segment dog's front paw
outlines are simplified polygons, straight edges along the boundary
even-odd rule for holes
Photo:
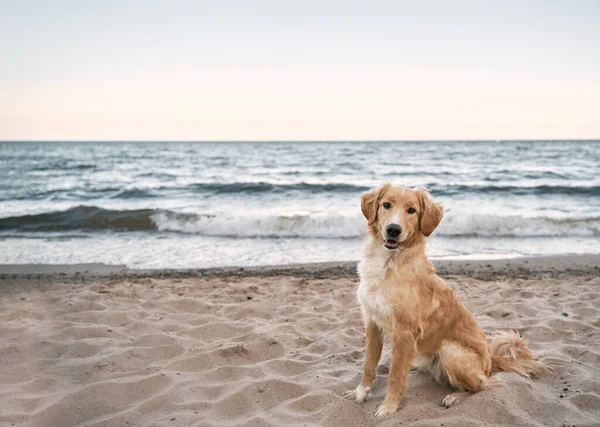
[[[399,408],[399,404],[393,404],[388,402],[384,401],[377,409],[375,413],[374,412],[375,417],[380,417],[384,416],[391,415],[397,412]]]
[[[370,389],[363,386],[359,385],[356,389],[347,391],[342,395],[347,399],[356,401],[356,403],[360,404],[364,403],[367,399]]]

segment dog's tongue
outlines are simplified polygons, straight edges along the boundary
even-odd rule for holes
[[[386,244],[391,247],[393,247],[398,246],[398,242],[397,242],[393,240],[386,240]]]

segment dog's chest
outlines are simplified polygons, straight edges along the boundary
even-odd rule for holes
[[[360,283],[357,292],[357,298],[365,314],[371,319],[379,324],[386,321],[393,312],[394,308],[393,302],[396,296],[386,287],[384,282],[388,272],[388,266],[383,264],[374,265],[367,260],[363,260],[359,265],[359,269]]]
[[[392,312],[392,306],[388,300],[386,299],[384,294],[373,289],[373,288],[377,286],[372,283],[361,281],[357,294],[359,302],[367,316],[377,322],[375,323],[380,323],[378,320],[386,319]]]

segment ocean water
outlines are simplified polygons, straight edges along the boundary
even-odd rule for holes
[[[600,253],[600,141],[516,141],[512,142],[260,142],[213,143],[139,142],[116,143],[0,142],[0,263],[68,263],[101,262],[139,268],[191,268],[356,260],[360,257],[365,221],[360,213],[360,193],[385,182],[407,186],[425,186],[446,208],[445,217],[427,245],[431,257],[490,258],[556,254]]]

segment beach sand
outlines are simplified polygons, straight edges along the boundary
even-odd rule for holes
[[[0,266],[0,426],[64,427],[75,426],[393,426],[600,426],[600,257],[590,256],[488,261],[437,261],[438,269],[489,335],[499,330],[514,329],[521,333],[534,353],[556,368],[554,373],[532,381],[512,374],[499,374],[504,384],[468,398],[455,407],[446,410],[439,403],[450,390],[435,383],[427,375],[412,371],[399,413],[389,417],[377,419],[372,414],[385,395],[390,351],[386,345],[371,399],[363,406],[344,399],[342,393],[356,386],[361,376],[364,353],[363,327],[355,295],[358,282],[353,263],[258,268],[173,271],[137,271],[105,266]]]

